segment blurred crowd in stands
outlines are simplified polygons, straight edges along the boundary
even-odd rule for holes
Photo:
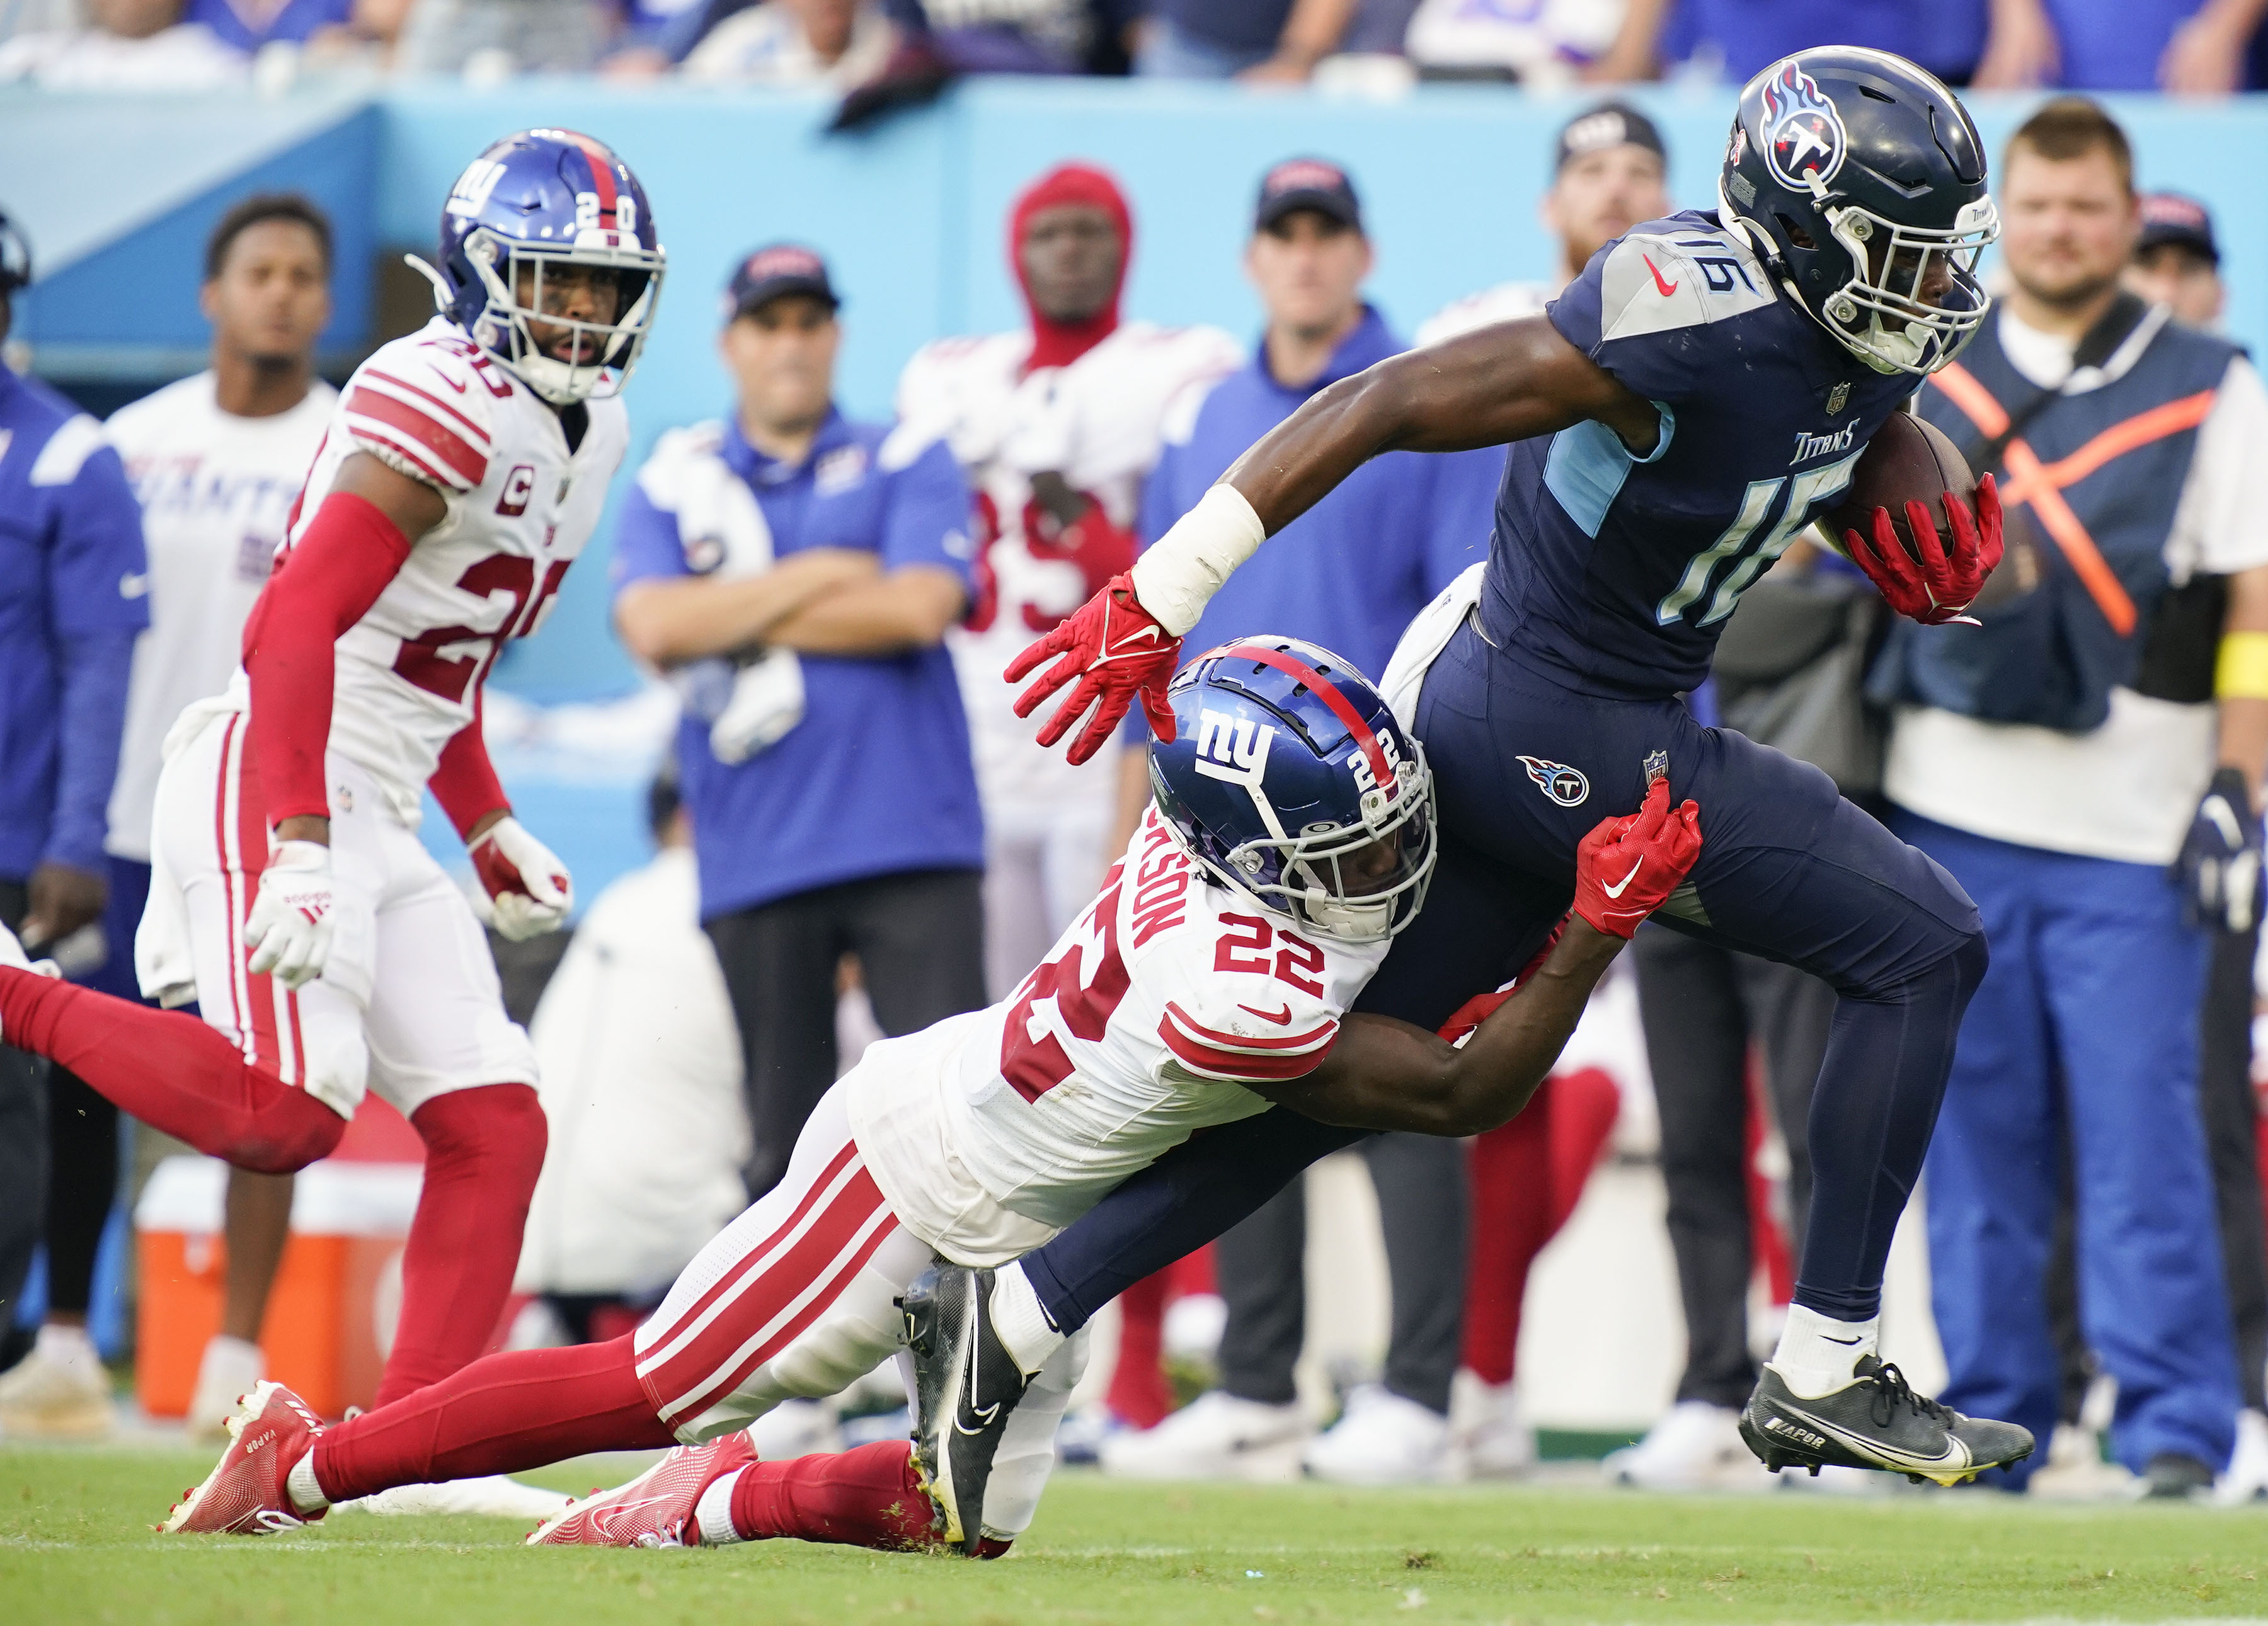
[[[247,80],[277,87],[305,73],[458,74],[488,83],[520,72],[598,72],[629,80],[673,75],[704,84],[820,86],[855,93],[854,114],[918,100],[963,73],[1094,74],[1237,81],[1257,86],[1320,83],[1385,94],[1421,78],[1518,83],[1541,88],[1668,78],[1738,84],[1781,55],[1817,42],[1825,8],[1802,0],[0,0],[0,80],[78,89],[195,91]],[[1856,0],[1831,11],[1841,41],[1896,51],[1957,85],[2223,94],[2268,85],[2260,26],[2268,0]]]

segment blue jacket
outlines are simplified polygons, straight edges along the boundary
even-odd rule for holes
[[[1375,683],[1408,622],[1458,572],[1487,557],[1495,492],[1505,459],[1500,448],[1444,455],[1396,452],[1372,460],[1268,542],[1229,578],[1183,642],[1189,657],[1233,638],[1263,633],[1315,642],[1346,658]],[[1173,433],[1146,484],[1138,529],[1145,547],[1192,507],[1240,455],[1317,392],[1406,349],[1376,310],[1366,305],[1362,322],[1340,343],[1321,376],[1297,389],[1279,384],[1268,371],[1263,339],[1248,364],[1223,379],[1204,397],[1184,438]]]
[[[106,443],[99,424],[55,393],[0,365],[0,878],[20,880],[46,861],[105,873],[106,809],[117,766],[135,636],[149,624],[147,570],[138,506],[117,453]]]

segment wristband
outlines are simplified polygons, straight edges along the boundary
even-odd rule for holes
[[[1265,539],[1266,530],[1250,503],[1225,480],[1211,487],[1197,504],[1166,532],[1133,565],[1130,575],[1139,605],[1171,635],[1178,638],[1194,626],[1211,596]]]
[[[2216,666],[2214,692],[2217,699],[2248,698],[2268,699],[2268,631],[2235,631],[2224,634],[2220,644]]]

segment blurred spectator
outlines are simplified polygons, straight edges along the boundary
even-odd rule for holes
[[[1006,238],[1011,265],[1029,313],[1029,329],[932,342],[909,360],[899,385],[898,409],[909,431],[946,440],[976,493],[976,601],[951,640],[973,737],[986,818],[987,982],[994,998],[1010,992],[1090,901],[1108,864],[1123,849],[1130,824],[1111,842],[1115,781],[1106,761],[1078,768],[1034,743],[1034,723],[1016,717],[1003,669],[1038,634],[1050,629],[1135,559],[1134,524],[1142,483],[1158,456],[1170,403],[1236,366],[1241,352],[1224,331],[1120,321],[1119,302],[1133,247],[1132,219],[1116,181],[1100,169],[1070,163],[1037,178],[1015,201]]]
[[[1502,453],[1492,449],[1446,457],[1398,452],[1371,460],[1290,526],[1220,589],[1184,641],[1194,651],[1262,631],[1314,641],[1369,673],[1381,673],[1404,627],[1454,577],[1483,557]],[[1267,313],[1267,327],[1251,361],[1176,410],[1144,496],[1140,533],[1154,540],[1190,508],[1240,455],[1318,392],[1404,349],[1362,291],[1373,261],[1357,194],[1343,168],[1301,157],[1274,166],[1262,180],[1245,264]],[[1447,1410],[1459,1356],[1466,1216],[1463,1147],[1452,1139],[1392,1133],[1362,1142],[1382,1218],[1394,1304],[1384,1382],[1354,1391],[1340,1424],[1306,1447],[1307,1471],[1325,1478],[1379,1483],[1441,1477],[1448,1465]],[[1219,1352],[1220,1387],[1147,1432],[1116,1435],[1101,1447],[1106,1470],[1148,1477],[1226,1476],[1252,1452],[1295,1447],[1308,1430],[1292,1384],[1304,1333],[1305,1189],[1298,1181],[1215,1244],[1216,1278],[1229,1314]],[[1149,793],[1145,748],[1124,754],[1120,833],[1126,835]],[[1146,740],[1146,726],[1136,718],[1130,737]]]
[[[100,425],[54,392],[0,364],[0,734],[9,744],[0,765],[0,922],[15,931],[34,958],[50,953],[70,970],[101,960],[99,936],[108,890],[104,817],[117,766],[136,635],[148,624],[149,573],[135,497]],[[0,1328],[13,1322],[31,1254],[51,1209],[48,1163],[49,1116],[76,1111],[85,1085],[57,1069],[50,1105],[48,1064],[0,1047]],[[0,1431],[16,1437],[85,1437],[107,1432],[113,1418],[107,1376],[85,1328],[86,1299],[55,1300],[32,1354],[0,1380]],[[5,342],[12,293],[31,282],[29,248],[19,232],[0,215],[0,342]],[[109,1180],[89,1192],[76,1182],[101,1174],[70,1169],[70,1185],[53,1192],[66,1205],[92,1202],[107,1212],[115,1183],[115,1118],[108,1121]],[[50,1260],[58,1282],[83,1280],[79,1260]],[[92,1276],[92,1244],[68,1225],[58,1234],[85,1248],[85,1276]]]
[[[2007,483],[2008,555],[1976,604],[1981,627],[1896,627],[1877,673],[1878,691],[1899,703],[1884,780],[1897,831],[1951,871],[1977,901],[1992,942],[1992,964],[1967,1013],[1926,1167],[1933,1304],[1949,1369],[1946,1404],[2021,1423],[2044,1439],[2056,1425],[2060,1382],[2043,1291],[2067,1140],[2080,1326],[2119,1391],[2112,1437],[2117,1457],[2159,1496],[2200,1491],[2229,1459],[2240,1395],[2200,1109],[2198,1041],[2211,931],[2249,928],[2260,844],[2257,808],[2268,734],[2268,393],[2236,347],[2180,326],[2119,286],[2142,229],[2126,136],[2092,101],[2051,101],[2017,130],[1999,172],[2009,293],[1957,363],[1932,376],[1919,410]]]
[[[320,210],[298,194],[248,196],[223,216],[207,243],[200,303],[212,327],[210,368],[121,409],[107,426],[141,503],[151,576],[151,628],[137,641],[117,780],[109,802],[109,962],[89,983],[127,998],[140,996],[132,951],[151,883],[151,826],[164,739],[184,707],[225,690],[238,665],[243,624],[266,582],[290,514],[329,423],[337,392],[315,376],[316,344],[330,316],[331,227]],[[237,1399],[265,1375],[258,1342],[271,1282],[287,1238],[294,1179],[230,1170],[225,1210],[226,1269],[221,1326],[205,1350],[187,1421],[193,1436],[217,1438]],[[99,1116],[114,1160],[116,1109],[81,1085],[80,1111],[90,1126]],[[92,1139],[82,1166],[95,1169]]]
[[[1973,80],[1978,89],[2003,89],[2053,86],[2100,91],[2162,89],[2183,95],[2221,95],[2243,87],[2247,51],[2268,7],[2266,0],[1993,0],[1992,39]]]
[[[224,46],[250,55],[274,40],[304,44],[317,33],[349,26],[355,10],[354,0],[188,0],[182,20],[207,28]]]
[[[689,823],[667,775],[649,793],[649,823],[659,850],[651,862],[613,882],[593,902],[575,931],[531,1023],[549,1135],[549,1151],[532,1199],[514,1291],[544,1296],[574,1342],[600,1341],[630,1330],[705,1242],[745,1206],[741,1173],[751,1151],[733,1012],[714,952],[700,924],[700,888]]]
[[[2227,296],[2220,274],[2220,254],[2210,212],[2198,201],[2178,194],[2161,192],[2145,195],[2140,201],[2142,229],[2133,258],[2125,273],[2126,286],[2145,298],[2168,306],[2178,320],[2206,332],[2220,331]]]
[[[504,77],[514,72],[582,72],[596,64],[611,34],[609,12],[598,0],[416,0],[399,36],[395,65],[408,73],[467,73],[477,77]]]
[[[1582,110],[1563,126],[1555,143],[1553,179],[1538,209],[1538,218],[1557,244],[1557,261],[1547,282],[1506,282],[1451,303],[1418,327],[1416,343],[1423,347],[1487,325],[1539,314],[1601,248],[1639,223],[1666,216],[1672,207],[1666,188],[1667,149],[1658,129],[1646,114],[1625,102],[1609,101]]]
[[[2260,933],[2257,919],[2249,932],[2215,933],[2200,1040],[2200,1083],[2244,1410],[2239,1416],[2237,1444],[2218,1492],[2223,1500],[2247,1500],[2268,1493],[2268,1230],[2264,1230],[2257,1104],[2252,1084],[2255,974]],[[2202,204],[2178,194],[2157,193],[2141,199],[2142,232],[2125,279],[2130,290],[2171,308],[2176,320],[2206,331],[2218,331],[2226,298],[2213,218]]]
[[[1319,62],[1336,50],[1357,8],[1357,0],[1152,0],[1135,56],[1135,72],[1145,77],[1204,79],[1237,78],[1249,84],[1299,84],[1307,81]]]
[[[14,36],[0,45],[0,84],[28,80],[45,88],[83,91],[189,91],[214,89],[239,81],[247,73],[247,59],[200,24],[182,21],[182,0],[86,0],[85,26]]]
[[[0,0],[0,41],[23,35],[71,30],[79,21],[78,0]]]
[[[779,1181],[808,1112],[836,1078],[836,965],[854,953],[883,1031],[902,1035],[984,1004],[982,880],[983,835],[961,705],[942,638],[969,600],[969,497],[948,450],[921,433],[849,422],[832,402],[839,305],[824,262],[808,248],[777,244],[750,254],[730,278],[721,349],[738,386],[735,416],[663,435],[622,504],[615,552],[615,624],[634,655],[674,673],[686,703],[677,748],[699,873],[701,917],[717,952],[739,1028],[753,1143],[747,1195],[759,1197]]]
[[[1986,47],[1988,10],[1996,20],[2002,0],[1845,0],[1830,7],[1812,0],[1631,0],[1613,44],[1587,71],[1586,77],[1605,83],[1657,77],[1665,63],[1675,65],[1678,74],[1741,84],[1790,53],[1829,43],[1890,50],[1954,83],[1965,83]]]
[[[843,90],[871,78],[883,68],[893,50],[897,35],[879,5],[869,0],[770,0],[725,19],[699,42],[683,62],[682,72],[688,79],[782,85],[827,84]]]
[[[1427,78],[1497,78],[1520,81],[1541,89],[1562,85],[1607,51],[1618,36],[1625,9],[1620,0],[1522,0],[1508,5],[1501,0],[1424,0],[1410,20],[1404,46],[1408,55]]]

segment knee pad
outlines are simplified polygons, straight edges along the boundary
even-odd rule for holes
[[[534,1088],[515,1083],[478,1086],[437,1096],[416,1109],[410,1121],[427,1146],[430,1176],[444,1168],[476,1171],[479,1179],[496,1181],[499,1190],[516,1189],[523,1196],[533,1189],[548,1147],[548,1121]]]

